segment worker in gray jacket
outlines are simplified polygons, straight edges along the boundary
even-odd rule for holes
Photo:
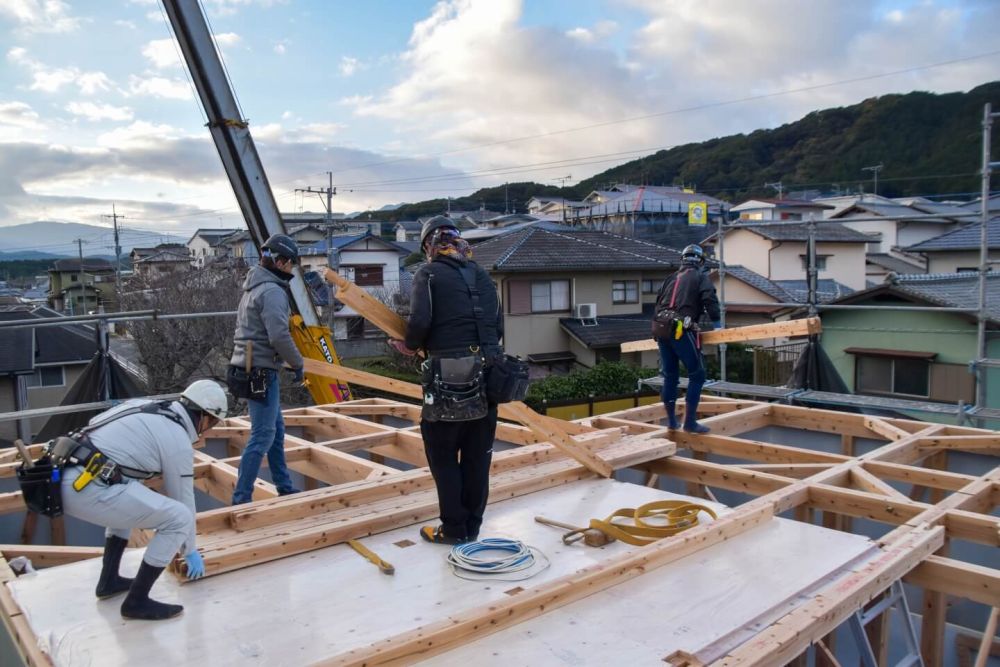
[[[281,496],[298,492],[292,483],[284,455],[284,423],[280,407],[279,371],[285,363],[293,370],[295,382],[300,383],[304,380],[304,361],[293,340],[289,329],[290,309],[289,285],[298,257],[297,243],[287,235],[274,234],[263,244],[260,265],[250,269],[243,285],[244,292],[238,307],[233,354],[231,358],[230,387],[234,388],[234,372],[248,371],[249,386],[245,394],[234,389],[234,394],[247,396],[252,429],[239,466],[239,474],[232,501],[233,505],[251,502],[254,487],[262,461],[266,454],[272,480]]]
[[[198,380],[186,388],[178,401],[158,402],[143,399],[129,400],[93,418],[88,426],[54,442],[53,447],[63,446],[66,461],[62,481],[63,508],[66,515],[106,527],[106,541],[101,574],[96,590],[98,598],[107,598],[128,591],[121,607],[122,617],[158,621],[178,615],[183,607],[150,600],[148,591],[177,553],[184,554],[188,579],[204,576],[204,561],[197,550],[193,474],[193,443],[227,414],[228,400],[221,386],[209,380]],[[154,529],[135,580],[121,577],[118,569],[132,529]],[[156,476],[162,478],[162,495],[137,481]]]

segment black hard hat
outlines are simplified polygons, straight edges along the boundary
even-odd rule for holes
[[[436,230],[442,228],[452,228],[457,229],[455,222],[447,216],[441,215],[429,219],[423,223],[420,238],[420,245],[423,246],[429,236]]]
[[[695,261],[699,263],[704,262],[705,258],[705,253],[701,246],[696,244],[692,244],[685,247],[682,251],[681,255],[683,260]]]
[[[290,236],[283,234],[274,234],[268,238],[263,245],[263,249],[269,250],[272,254],[280,256],[294,261],[298,261],[298,248],[296,243]]]

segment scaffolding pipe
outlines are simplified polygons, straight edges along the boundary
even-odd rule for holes
[[[982,126],[981,208],[980,252],[977,336],[977,362],[987,358],[986,324],[987,320],[987,275],[989,256],[988,224],[989,218],[989,200],[991,180],[991,143],[993,118],[997,115],[992,112],[992,103],[985,103]],[[987,366],[976,363],[976,398],[975,409],[985,408],[987,399]]]
[[[102,316],[87,316],[46,318],[27,321],[23,320],[0,322],[0,329],[27,328],[70,325],[96,321],[108,322],[188,319],[207,317],[235,316],[237,311],[220,311],[196,313],[168,314],[160,314],[157,310],[137,311],[106,314]]]
[[[850,304],[816,304],[816,310],[848,310],[903,311],[976,314],[977,308],[948,307],[922,306],[882,306]],[[808,304],[799,302],[730,302],[729,307],[773,307],[806,308]]]

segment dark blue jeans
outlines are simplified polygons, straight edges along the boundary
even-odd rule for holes
[[[280,493],[291,493],[294,489],[285,460],[284,445],[285,428],[280,406],[280,391],[277,371],[268,369],[265,399],[261,401],[250,399],[248,403],[251,426],[251,433],[240,462],[238,479],[233,496],[232,505],[251,502],[254,484],[257,478],[262,461],[266,454],[272,480]]]
[[[671,411],[678,396],[679,370],[679,363],[683,363],[688,374],[689,383],[686,393],[686,401],[685,424],[693,424],[696,420],[696,412],[702,387],[705,381],[706,375],[701,353],[697,346],[695,335],[692,331],[685,331],[680,339],[657,339],[660,354],[661,370],[664,380],[661,391],[661,400]]]

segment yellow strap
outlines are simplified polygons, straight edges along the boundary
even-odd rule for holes
[[[709,514],[713,519],[717,517],[716,513],[708,506],[677,500],[665,500],[648,503],[635,508],[623,508],[615,511],[605,519],[591,519],[589,528],[599,530],[610,537],[632,545],[643,546],[663,538],[675,535],[691,527],[698,525],[698,512],[703,511]],[[567,534],[564,539],[576,533],[582,534],[584,528]]]

